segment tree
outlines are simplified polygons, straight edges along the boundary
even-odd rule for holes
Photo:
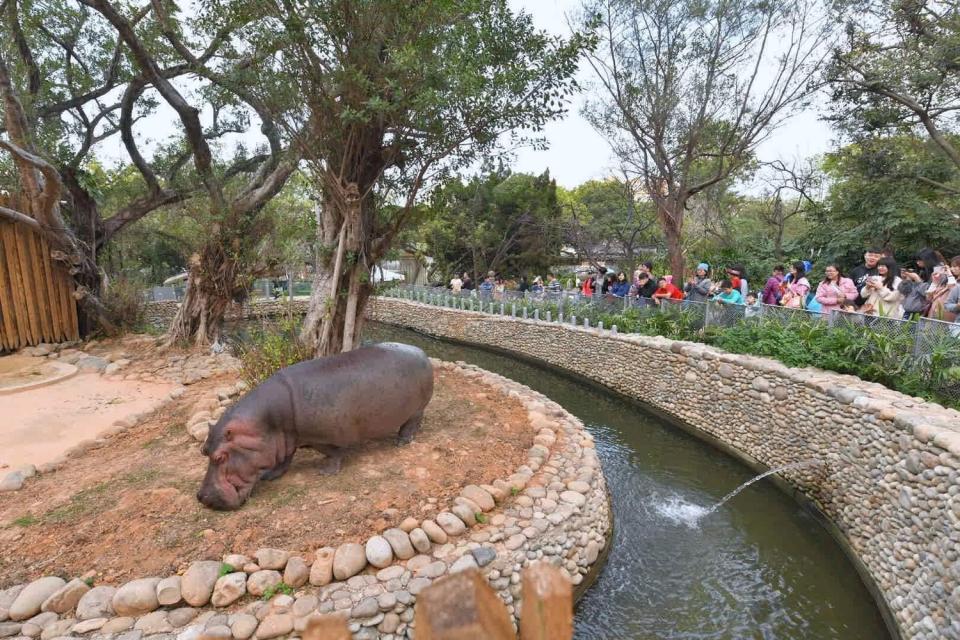
[[[925,132],[948,161],[960,168],[960,149],[950,132],[955,125],[957,112],[960,108],[960,68],[956,52],[960,42],[960,6],[953,2],[935,3],[912,0],[858,0],[841,4],[840,20],[846,20],[846,39],[836,49],[825,78],[831,83],[834,111],[832,119],[856,140],[878,133],[896,134]],[[939,182],[931,175],[917,175],[916,179],[941,189],[960,192],[958,185]]]
[[[600,44],[589,58],[601,96],[588,103],[583,112],[595,128],[609,140],[620,163],[639,179],[654,205],[665,238],[672,273],[679,278],[684,272],[683,230],[685,213],[691,197],[734,175],[749,162],[756,147],[796,107],[808,98],[817,67],[826,54],[831,31],[826,16],[813,1],[742,2],[733,0],[590,0],[586,5],[588,19],[597,22]]]
[[[190,261],[188,291],[167,334],[167,344],[186,340],[202,346],[218,340],[227,306],[245,296],[251,280],[250,266],[266,225],[258,214],[266,203],[278,193],[299,163],[299,146],[284,146],[272,113],[249,87],[255,81],[269,82],[272,68],[262,61],[277,53],[277,42],[257,50],[247,45],[244,30],[260,20],[257,16],[232,12],[217,4],[193,23],[187,36],[177,21],[177,7],[173,3],[157,0],[142,12],[129,13],[107,0],[79,0],[105,18],[128,49],[140,75],[126,87],[121,111],[121,124],[130,120],[130,106],[150,86],[176,114],[184,132],[184,148],[171,156],[163,166],[152,165],[141,155],[129,126],[123,126],[123,140],[128,153],[152,192],[173,189],[175,193],[202,194],[210,213],[205,242]],[[252,112],[258,119],[268,146],[249,155],[241,148],[231,163],[218,163],[210,142],[229,132],[242,132],[249,124]],[[202,86],[192,92],[195,104],[170,79],[188,71]],[[206,128],[200,118],[203,106],[211,107],[211,122]],[[142,14],[149,13],[153,20],[141,25]],[[192,172],[184,167],[192,159]]]
[[[439,272],[445,279],[456,273],[469,272],[477,282],[490,270],[510,275],[525,275],[545,272],[559,258],[561,240],[556,185],[547,172],[538,176],[511,173],[501,167],[465,182],[453,178],[434,193],[430,208],[432,213],[418,231],[425,244],[426,251],[434,260],[434,273]]]
[[[638,201],[633,181],[612,179],[588,181],[569,191],[563,192],[561,202],[566,240],[573,247],[581,261],[587,261],[598,267],[611,256],[622,263],[624,269],[631,270],[636,266],[642,248],[658,245],[658,239],[653,233],[656,226],[655,210],[649,201]]]
[[[914,179],[917,174],[928,175],[935,183],[948,184],[960,179],[960,169],[951,163],[945,162],[939,146],[930,139],[905,135],[892,137],[873,137],[849,145],[827,156],[823,164],[831,185],[823,206],[810,210],[811,227],[805,242],[822,253],[851,266],[859,261],[866,246],[878,244],[895,252],[898,258],[905,259],[921,248],[929,246],[941,250],[948,257],[960,254],[960,198],[928,182]]]
[[[578,35],[566,41],[535,30],[528,15],[512,13],[506,0],[385,0],[373,1],[307,0],[299,4],[283,0],[269,6],[237,0],[233,12],[268,13],[260,30],[248,33],[254,50],[283,40],[281,59],[287,75],[255,85],[264,100],[280,99],[281,122],[298,140],[322,198],[320,226],[320,259],[309,311],[301,336],[320,356],[350,349],[358,343],[364,306],[373,288],[369,276],[374,265],[388,253],[398,234],[409,225],[422,190],[493,151],[505,134],[515,143],[530,142],[519,131],[536,132],[548,121],[564,112],[581,50],[589,43]]]

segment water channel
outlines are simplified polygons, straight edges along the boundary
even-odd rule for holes
[[[371,323],[366,331],[368,341],[402,341],[418,345],[430,355],[446,360],[461,360],[512,378],[546,395],[580,418],[594,435],[614,507],[615,533],[610,554],[600,576],[579,602],[576,613],[576,639],[585,640],[624,638],[643,640],[884,640],[890,637],[876,605],[844,552],[810,512],[765,480],[751,486],[708,517],[696,518],[730,491],[756,474],[749,467],[676,427],[656,418],[629,400],[541,367],[492,352],[437,340],[403,329]]]

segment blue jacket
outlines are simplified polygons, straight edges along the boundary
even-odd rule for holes
[[[630,290],[630,283],[626,281],[622,282],[617,281],[610,289],[610,292],[617,297],[624,297],[628,295]]]

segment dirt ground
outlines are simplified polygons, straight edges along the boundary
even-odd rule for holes
[[[438,370],[434,397],[427,409],[423,426],[412,444],[399,448],[391,441],[372,442],[351,452],[338,476],[328,477],[316,473],[321,454],[300,449],[288,473],[278,480],[259,484],[241,511],[216,513],[201,506],[194,497],[207,464],[184,426],[194,402],[232,379],[214,379],[192,386],[182,402],[74,460],[56,472],[30,481],[20,492],[0,494],[0,588],[44,575],[77,576],[96,569],[98,583],[116,583],[130,578],[173,573],[195,559],[218,559],[225,551],[251,554],[258,548],[268,546],[309,553],[322,546],[363,540],[374,532],[395,525],[408,515],[427,517],[437,512],[429,497],[449,501],[465,483],[487,483],[511,473],[523,460],[532,440],[524,408],[516,401],[452,372]]]
[[[40,465],[53,460],[78,443],[93,438],[110,427],[116,421],[150,409],[169,393],[174,385],[133,381],[111,381],[95,373],[82,373],[51,385],[0,396],[3,416],[0,426],[0,470],[7,467],[15,469],[26,464]]]

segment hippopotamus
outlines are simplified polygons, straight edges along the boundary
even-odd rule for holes
[[[433,373],[430,361],[421,349],[400,343],[380,343],[332,356],[303,362],[283,368],[253,389],[223,414],[211,429],[200,451],[209,458],[208,468],[196,498],[212,509],[231,510],[242,506],[259,480],[273,480],[285,474],[298,447],[311,447],[326,454],[320,472],[330,474],[339,471],[344,449],[369,440],[397,435],[399,445],[408,443],[420,427],[424,410],[433,394]]]

